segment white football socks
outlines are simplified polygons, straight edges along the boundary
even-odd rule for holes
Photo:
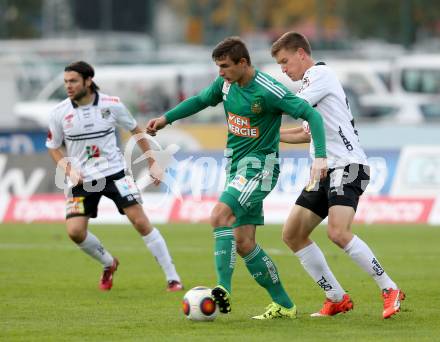
[[[338,302],[342,300],[345,292],[333,274],[328,265],[322,252],[315,242],[312,243],[294,254],[299,258],[302,265],[307,272],[313,279],[325,292],[327,298],[334,302]]]
[[[148,235],[142,237],[147,247],[151,252],[163,270],[165,274],[167,281],[176,280],[180,282],[180,278],[176,271],[175,266],[170,255],[165,241],[158,229],[154,228]]]
[[[364,270],[371,276],[372,276],[381,290],[386,288],[390,288],[397,289],[397,285],[393,282],[384,270],[371,250],[368,245],[355,235],[354,235],[353,239],[344,247],[344,251]]]
[[[92,257],[97,260],[105,267],[110,267],[113,262],[113,258],[107,250],[103,246],[97,237],[90,232],[88,230],[86,237],[84,241],[78,244],[79,248]]]

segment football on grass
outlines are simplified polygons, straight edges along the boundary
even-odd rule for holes
[[[182,302],[183,306],[183,311],[186,317],[191,320],[196,321],[212,321],[217,317],[218,313],[218,307],[214,301],[211,295],[211,289],[203,286],[199,286],[191,289],[185,294]]]

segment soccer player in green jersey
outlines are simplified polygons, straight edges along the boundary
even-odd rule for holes
[[[327,173],[325,135],[321,116],[305,101],[294,96],[288,89],[266,74],[261,72],[253,67],[245,44],[237,37],[230,37],[219,43],[213,50],[212,57],[219,69],[219,76],[212,84],[197,95],[186,100],[160,117],[149,121],[146,129],[148,134],[154,135],[168,124],[196,113],[207,107],[223,102],[228,130],[227,147],[224,154],[228,161],[226,186],[211,214],[211,224],[214,230],[215,248],[214,254],[218,281],[218,285],[212,290],[212,294],[222,313],[231,312],[231,281],[236,259],[236,252],[242,257],[251,275],[259,285],[266,289],[273,301],[264,313],[252,318],[263,320],[283,317],[296,318],[296,307],[283,288],[278,271],[273,261],[256,242],[256,226],[264,224],[263,208],[262,201],[275,186],[279,174],[278,149],[280,134],[281,114],[286,113],[296,119],[301,118],[309,123],[316,151],[316,157],[311,169],[311,182],[319,181]]]

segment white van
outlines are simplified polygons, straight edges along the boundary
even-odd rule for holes
[[[370,115],[375,116],[379,119],[396,123],[416,124],[428,121],[440,121],[440,55],[433,55],[414,55],[399,57],[392,63],[391,74],[391,94],[384,96],[367,96],[363,98],[362,104],[370,110]]]
[[[398,58],[394,63],[392,68],[391,83],[392,89],[394,92],[403,94],[421,99],[425,98],[429,99],[434,95],[440,96],[440,55],[414,55]]]
[[[149,65],[109,66],[96,66],[94,80],[103,93],[119,97],[135,116],[155,116],[161,114],[184,99],[194,95],[207,86],[215,79],[217,72],[214,64],[171,64]],[[52,108],[58,103],[67,97],[64,89],[63,72],[50,82],[46,86],[33,101],[20,102],[15,105],[14,110],[15,115],[20,119],[42,127],[48,127],[48,117]]]

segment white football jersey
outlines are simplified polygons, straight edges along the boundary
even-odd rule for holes
[[[117,145],[116,132],[116,125],[131,131],[138,125],[136,121],[118,97],[109,96],[101,93],[96,93],[93,103],[83,106],[78,106],[68,98],[56,106],[51,113],[50,117],[48,137],[46,143],[46,148],[57,149],[65,142],[67,153],[66,157],[69,157],[72,163],[82,174],[85,182],[105,177],[126,169],[125,159]]]
[[[332,70],[323,63],[318,63],[306,71],[303,77],[301,87],[296,95],[304,99],[318,111],[323,118],[326,138],[326,148],[329,168],[339,167],[354,163],[367,165],[367,158],[359,142],[358,133],[354,126],[354,120],[344,91],[341,84]],[[311,157],[314,158],[314,147],[312,142],[310,148]]]

